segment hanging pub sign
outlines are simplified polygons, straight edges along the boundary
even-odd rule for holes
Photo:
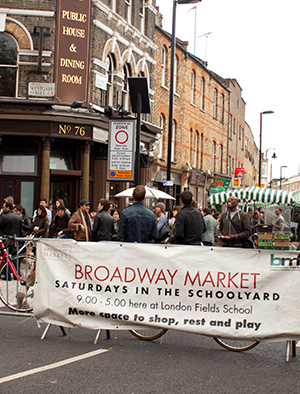
[[[119,120],[109,120],[108,161],[108,171],[107,180],[112,181],[134,181],[134,167],[135,145],[135,139],[136,121],[131,119],[123,119]]]
[[[91,0],[57,0],[57,7],[56,47],[55,69],[56,99],[63,104],[71,104],[75,101],[81,101],[83,106],[87,106],[88,79],[89,63],[90,36],[91,14]]]

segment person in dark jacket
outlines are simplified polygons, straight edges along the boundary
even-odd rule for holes
[[[14,207],[12,203],[8,202],[4,202],[3,207],[3,216],[0,217],[0,236],[4,236],[6,235],[11,236],[15,235],[18,237],[20,237],[22,233],[22,220],[20,216],[16,214],[13,210]]]
[[[72,234],[74,233],[74,230],[68,228],[68,224],[71,218],[69,214],[67,213],[66,212],[66,207],[62,205],[56,208],[56,214],[53,221],[53,237],[56,238],[72,238]]]
[[[48,232],[49,224],[49,220],[47,215],[46,208],[42,205],[40,205],[36,211],[36,215],[32,225],[31,228],[33,232],[35,237],[37,237],[48,238],[49,236],[49,230]]]
[[[108,211],[109,211],[110,207],[110,202],[104,199],[99,201],[98,208],[99,212],[96,215],[94,219],[94,224],[91,237],[91,241],[96,241],[94,242],[103,241],[112,241],[112,236],[114,232],[114,220]]]
[[[250,236],[252,232],[250,220],[249,215],[242,211],[238,210],[238,204],[239,200],[234,196],[230,196],[227,201],[227,212],[223,213],[221,217],[219,226],[221,235],[218,237],[223,241],[223,246],[232,247],[245,247],[245,243]]]
[[[200,245],[202,242],[202,235],[205,230],[205,224],[201,212],[195,208],[191,205],[193,198],[193,194],[189,191],[185,189],[180,196],[181,202],[183,206],[181,210],[177,215],[176,220],[176,243],[181,244]]]
[[[31,228],[32,223],[29,217],[26,213],[26,210],[21,205],[17,204],[14,208],[14,212],[21,217],[22,221],[22,231],[21,235],[22,237],[26,237],[28,234]]]
[[[144,206],[143,201],[145,198],[146,191],[144,185],[137,185],[133,191],[133,205],[125,209],[124,210],[121,215],[119,227],[117,240],[122,241],[128,242],[147,243],[156,239],[158,234],[157,229],[156,219],[154,213],[148,209]]]
[[[111,212],[111,214],[114,220],[114,232],[112,236],[112,241],[116,241],[117,240],[117,236],[119,227],[120,217],[121,214],[119,210],[115,208]]]

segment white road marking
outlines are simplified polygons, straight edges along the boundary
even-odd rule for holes
[[[0,384],[3,383],[11,381],[17,379],[32,375],[37,373],[46,371],[60,367],[88,358],[92,357],[97,355],[108,351],[108,349],[98,349],[98,350],[77,356],[64,360],[51,364],[36,368],[26,371],[0,378]]]

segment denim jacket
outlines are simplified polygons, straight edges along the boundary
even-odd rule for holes
[[[143,243],[147,243],[157,237],[157,227],[155,215],[140,202],[134,202],[133,205],[125,209],[121,214],[117,240],[119,241],[132,242]]]

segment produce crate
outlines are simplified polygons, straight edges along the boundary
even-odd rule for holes
[[[271,232],[257,232],[257,235],[258,239],[264,240],[264,239],[268,240],[272,240],[273,238],[273,233]]]
[[[274,231],[273,233],[274,237],[274,241],[276,239],[281,240],[279,239],[288,240],[290,239],[290,232],[288,231],[289,232],[279,231]]]
[[[273,229],[273,225],[269,225],[261,224],[262,225],[257,225],[257,231],[259,232],[263,232],[263,233],[267,232],[271,232],[272,234]]]
[[[272,249],[273,247],[273,240],[271,239],[272,240],[266,239],[268,240],[264,239],[258,239],[257,242],[257,247],[260,248],[265,248]]]
[[[290,245],[290,240],[288,239],[274,239],[274,247],[289,247]]]

